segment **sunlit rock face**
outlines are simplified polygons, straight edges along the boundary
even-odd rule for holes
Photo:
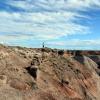
[[[0,55],[2,55],[0,59],[0,100],[100,100],[100,78],[99,74],[100,74],[99,68],[99,64],[89,56],[93,56],[93,53],[97,58],[97,53],[93,52],[87,56],[86,53],[76,54],[76,51],[72,52],[63,51],[53,50],[49,48],[47,48],[43,51],[41,48],[39,49],[26,48],[18,47],[9,47],[1,45],[0,48]]]

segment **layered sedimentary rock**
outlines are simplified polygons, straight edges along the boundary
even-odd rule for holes
[[[65,56],[64,52],[62,50],[58,52],[57,50],[47,49],[46,47],[46,50],[42,51],[42,49],[38,49],[13,47],[8,47],[0,45],[0,55],[1,53],[0,60],[0,84],[1,82],[0,86],[0,100],[100,100],[100,95],[99,97],[100,91],[100,83],[99,68],[95,61],[89,57],[85,55],[80,55],[68,56],[70,55]]]

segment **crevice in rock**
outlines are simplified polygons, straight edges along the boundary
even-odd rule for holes
[[[98,66],[98,69],[100,69],[100,62],[97,62]]]
[[[26,69],[31,76],[36,80],[37,78],[37,68],[35,68],[27,67]]]

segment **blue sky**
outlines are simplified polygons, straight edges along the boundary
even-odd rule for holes
[[[87,50],[85,49],[96,50],[100,50],[100,0],[0,0],[0,43],[2,43],[8,45],[16,45],[30,47],[41,47],[42,42],[44,42],[47,47],[55,48],[70,49],[80,49]]]

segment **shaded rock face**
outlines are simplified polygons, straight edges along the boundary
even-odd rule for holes
[[[7,82],[7,76],[3,75],[0,75],[0,85],[6,84]]]
[[[94,61],[97,65],[97,67],[96,71],[99,76],[100,76],[100,56],[98,55],[89,55],[88,57]]]
[[[45,54],[45,51],[48,55],[41,61],[41,49],[34,49],[22,48],[18,48],[15,51],[16,47],[8,47],[0,46],[0,51],[2,51],[1,56],[2,54],[2,58],[0,58],[0,75],[5,76],[7,78],[1,77],[0,80],[4,80],[6,81],[2,83],[5,85],[0,85],[0,100],[100,100],[100,78],[99,74],[98,65],[93,60],[86,56],[80,55],[75,55],[75,57],[68,57],[70,56],[65,57],[61,56],[62,52],[61,55],[57,55],[54,51],[55,56],[53,56],[47,53],[52,51],[51,49],[49,50],[43,51]]]
[[[96,69],[98,66],[93,60],[88,57],[87,57],[83,55],[79,56],[75,56],[74,59],[77,60],[77,61],[85,66],[91,68],[89,69],[94,69],[92,68]]]
[[[63,50],[59,50],[58,53],[58,55],[62,55],[60,56],[64,55],[64,51]]]
[[[37,68],[33,67],[34,68],[30,67],[27,67],[26,69],[31,76],[36,80],[37,78]]]
[[[87,57],[91,58],[91,59],[95,62],[99,65],[97,66],[100,66],[100,56],[98,55],[91,55]]]
[[[96,63],[98,64],[98,69],[100,69],[100,62]]]

